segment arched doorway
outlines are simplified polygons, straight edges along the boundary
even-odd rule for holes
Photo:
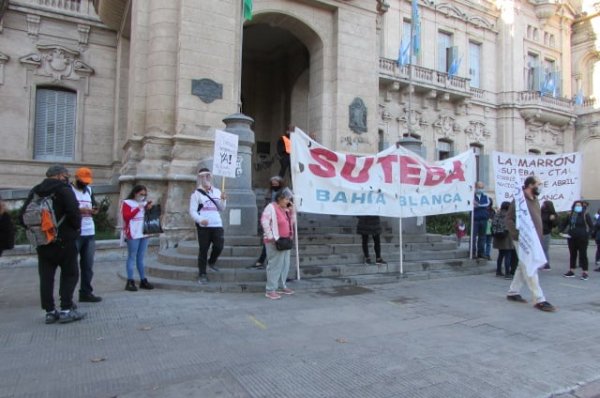
[[[253,187],[265,187],[270,177],[277,174],[279,170],[279,163],[277,155],[277,141],[289,124],[297,126],[307,133],[314,133],[317,139],[320,137],[322,120],[322,87],[323,59],[322,42],[316,33],[304,23],[292,17],[277,13],[256,14],[244,27],[242,59],[242,112],[255,120],[254,127],[256,145],[253,155]]]

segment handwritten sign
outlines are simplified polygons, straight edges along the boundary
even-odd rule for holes
[[[581,170],[582,158],[580,153],[568,153],[553,155],[516,155],[498,152],[493,152],[493,162],[496,179],[495,189],[497,202],[512,201],[515,186],[520,187],[525,179],[531,175],[536,175],[542,180],[543,184],[538,200],[542,203],[547,200],[552,201],[557,211],[566,211],[571,209],[573,201],[581,199]]]
[[[232,178],[236,178],[236,169],[238,165],[238,136],[221,130],[216,130],[215,135],[215,145],[214,150],[212,174]]]

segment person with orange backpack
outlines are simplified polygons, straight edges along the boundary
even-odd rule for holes
[[[22,225],[26,227],[31,243],[36,247],[38,258],[38,268],[40,280],[41,307],[46,311],[45,324],[60,323],[68,323],[83,319],[86,314],[77,310],[73,300],[73,294],[79,278],[76,242],[80,232],[81,218],[78,201],[69,185],[69,172],[63,165],[52,165],[46,172],[46,178],[39,184],[33,187],[19,213],[19,219]],[[53,295],[55,274],[57,267],[61,267],[60,282],[60,312],[56,309]]]
[[[289,125],[284,135],[281,136],[277,143],[277,153],[279,158],[280,166],[280,170],[278,175],[282,178],[284,178],[290,167],[291,141],[290,134],[294,131],[295,127],[293,125]]]

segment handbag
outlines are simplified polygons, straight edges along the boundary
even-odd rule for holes
[[[293,240],[289,238],[279,238],[275,243],[276,249],[280,251],[282,251],[291,250],[293,246]]]
[[[143,233],[145,235],[158,234],[163,232],[160,219],[161,213],[161,207],[158,203],[144,213]]]

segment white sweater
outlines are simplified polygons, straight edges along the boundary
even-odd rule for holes
[[[212,227],[214,228],[223,226],[221,217],[219,212],[224,210],[226,207],[226,201],[220,199],[221,195],[221,191],[213,186],[209,191],[203,190],[218,204],[218,208],[207,196],[202,194],[197,189],[193,192],[190,198],[189,213],[195,223],[203,227]],[[199,224],[204,220],[208,221],[208,225],[203,225]],[[198,207],[201,202],[203,206],[199,212]]]

